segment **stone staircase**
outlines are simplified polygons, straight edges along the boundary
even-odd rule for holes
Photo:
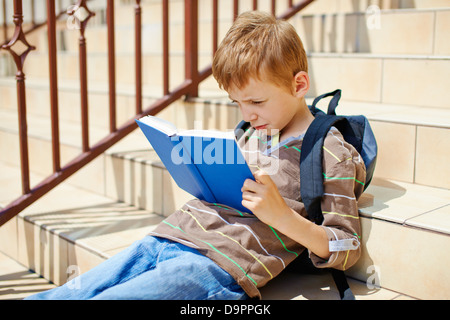
[[[447,0],[383,1],[317,0],[291,21],[302,37],[309,56],[312,85],[309,101],[316,95],[339,88],[343,90],[343,98],[338,110],[343,114],[366,114],[379,142],[379,156],[374,180],[360,201],[361,221],[363,229],[363,257],[346,273],[353,279],[349,282],[358,299],[450,299],[450,276],[446,269],[450,262],[447,248],[450,244],[450,168],[447,164],[450,154],[450,108],[447,76],[450,72],[450,47],[447,42],[449,32],[450,4]],[[177,187],[139,130],[134,132],[27,209],[0,229],[0,252],[57,285],[65,283],[68,278],[91,268],[144,236],[165,217],[191,197]],[[25,64],[29,129],[31,185],[51,173],[51,154],[48,83],[48,58],[46,54],[46,33],[42,30],[27,40],[39,48],[30,54]],[[80,145],[77,40],[78,30],[69,30],[63,20],[58,26],[58,54],[61,154],[63,164],[79,153]],[[15,81],[8,55],[0,54],[2,68],[0,82],[0,205],[5,205],[20,194]],[[205,128],[232,129],[240,117],[237,107],[230,104],[211,78],[201,85],[200,98],[187,102],[179,100],[158,115],[187,129],[200,124]],[[91,141],[97,141],[108,132],[108,109],[106,42],[89,39],[107,39],[100,6],[96,23],[87,27]],[[124,1],[116,7],[117,86],[118,124],[132,116],[134,105],[132,36],[133,6]],[[144,64],[144,106],[161,95],[159,51],[160,33],[158,27],[160,9],[156,1],[143,1],[143,38]],[[337,294],[328,275],[296,275],[285,273],[262,290],[264,299],[337,299]],[[183,66],[182,46],[183,26],[182,1],[171,1],[171,83],[175,85],[181,81]],[[210,60],[210,27],[208,0],[200,1],[200,67]],[[222,36],[231,23],[231,13],[224,6],[220,29]],[[245,1],[240,10],[247,10]],[[369,11],[367,6],[377,4]]]

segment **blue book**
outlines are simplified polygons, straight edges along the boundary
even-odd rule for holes
[[[180,131],[171,123],[163,119],[152,116],[146,116],[136,121],[142,131],[179,187],[186,191],[198,199],[213,203],[226,205],[240,211],[250,213],[248,209],[242,206],[242,194],[241,189],[246,179],[254,179],[252,172],[247,164],[237,143],[233,131],[227,132],[208,130],[188,130]]]

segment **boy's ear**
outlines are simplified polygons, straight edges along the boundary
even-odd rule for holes
[[[309,91],[310,85],[310,81],[308,73],[304,72],[305,71],[301,71],[296,74],[295,74],[293,79],[294,91],[294,95],[299,98],[303,98],[307,93]]]

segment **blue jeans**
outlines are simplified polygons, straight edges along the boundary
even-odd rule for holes
[[[128,248],[114,256],[87,272],[59,287],[27,297],[32,300],[37,299],[64,300],[70,299],[81,300],[94,299],[113,300],[117,299],[136,300],[201,300],[205,299],[230,300],[248,299],[248,297],[243,290],[230,275],[218,266],[211,260],[190,247],[164,239],[151,236],[147,236],[143,239],[136,242]]]

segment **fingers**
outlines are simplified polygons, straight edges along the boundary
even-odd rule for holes
[[[254,172],[254,176],[256,181],[265,185],[269,184],[273,181],[272,180],[268,174],[265,171],[261,170],[256,170],[258,171]]]
[[[263,192],[265,188],[271,188],[275,185],[274,184],[270,176],[265,172],[261,170],[259,170],[254,173],[255,181],[250,179],[248,179],[245,181],[241,190],[242,192],[246,192],[246,191],[255,193],[259,193]]]
[[[257,170],[257,171],[253,173],[255,180],[247,179],[244,184],[249,186],[254,185],[255,182],[261,184],[266,185],[271,183],[272,181],[272,180],[268,174],[262,170]]]
[[[245,191],[242,194],[242,205],[248,209],[253,213],[256,214],[255,209],[261,204],[262,200],[263,200],[259,194],[253,192]]]
[[[243,205],[254,213],[254,210],[261,206],[274,194],[277,189],[275,185],[269,175],[265,171],[259,170],[254,173],[255,180],[248,179],[245,181],[241,190],[242,192]]]
[[[251,179],[247,179],[244,183],[242,189],[241,188],[242,194],[242,205],[254,213],[255,207],[256,209],[256,204],[260,202],[261,198],[261,194],[264,190],[264,185],[259,182],[255,181]],[[256,181],[256,177],[255,175],[255,179]]]
[[[243,192],[242,197],[243,200],[253,202],[257,201],[260,197],[258,196],[254,193],[250,192]]]

